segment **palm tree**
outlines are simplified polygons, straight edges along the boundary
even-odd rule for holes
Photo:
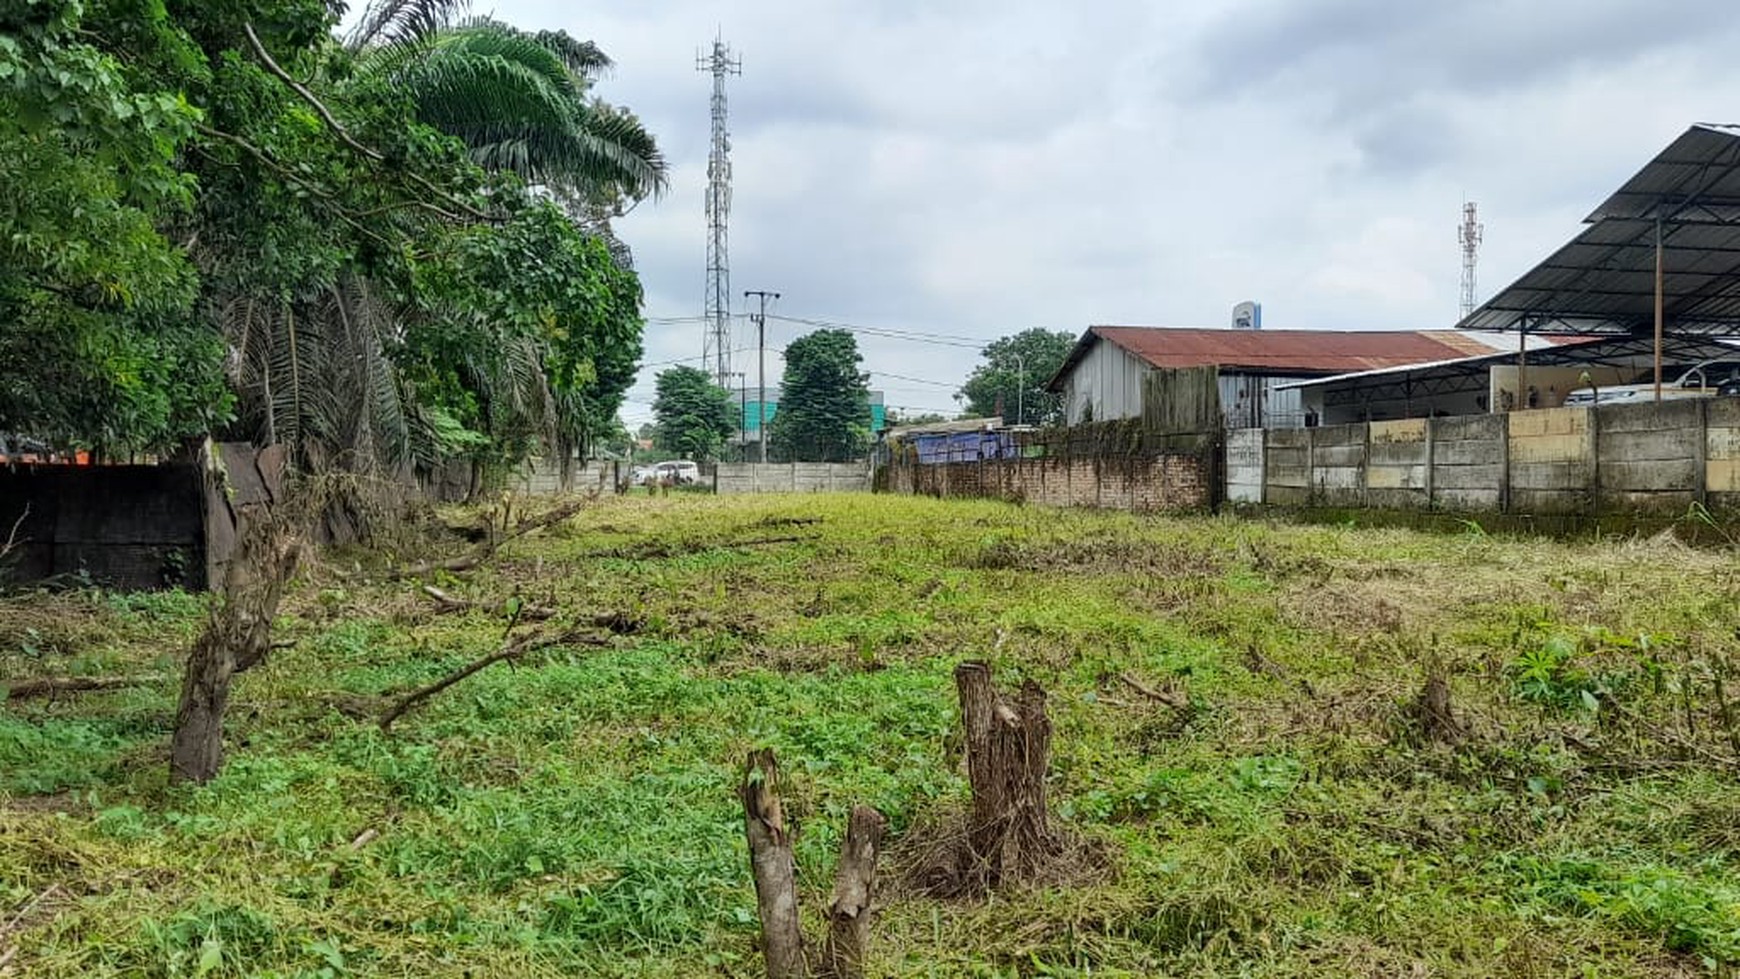
[[[487,17],[462,18],[463,0],[378,0],[369,7],[345,43],[358,56],[357,79],[387,84],[411,95],[420,120],[463,141],[480,166],[512,172],[563,197],[597,203],[657,196],[666,186],[667,166],[652,136],[631,113],[591,96],[592,85],[613,64],[596,46],[559,31],[525,31]]]

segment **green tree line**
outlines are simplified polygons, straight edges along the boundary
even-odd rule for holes
[[[320,0],[17,0],[0,7],[0,354],[0,429],[111,455],[168,452],[206,434],[288,446],[301,469],[401,474],[457,456],[506,465],[539,450],[569,454],[609,435],[641,351],[641,285],[609,222],[625,205],[662,191],[667,169],[653,138],[630,112],[600,100],[594,88],[609,59],[593,45],[560,32],[530,32],[466,12],[452,0],[382,0],[364,9],[347,35],[336,35],[344,5]]]

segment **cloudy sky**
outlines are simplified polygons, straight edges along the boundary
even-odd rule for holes
[[[1740,122],[1740,9],[1730,0],[1452,0],[1426,5],[1383,0],[1217,0],[1212,3],[766,0],[727,2],[616,0],[481,0],[474,9],[529,28],[560,28],[597,42],[618,64],[598,93],[639,113],[674,163],[671,193],[637,208],[617,229],[634,249],[648,295],[647,363],[700,355],[704,276],[709,77],[695,70],[696,55],[720,31],[744,65],[729,85],[735,182],[730,245],[734,313],[745,289],[779,290],[782,315],[988,340],[1032,325],[1078,332],[1091,323],[1224,326],[1235,301],[1259,299],[1268,328],[1447,328],[1457,316],[1459,255],[1455,232],[1463,199],[1478,201],[1487,232],[1479,266],[1482,296],[1505,284],[1574,233],[1587,211],[1693,121]],[[973,348],[860,336],[867,368],[892,405],[952,410],[954,389],[978,357]],[[632,425],[650,416],[651,366],[624,411]],[[774,320],[768,342],[776,350],[808,327]],[[735,355],[754,385],[754,352]],[[754,346],[745,324],[732,346]]]

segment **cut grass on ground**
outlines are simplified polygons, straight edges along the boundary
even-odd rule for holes
[[[168,788],[165,757],[178,662],[204,607],[193,596],[36,595],[0,600],[0,676],[163,674],[161,684],[0,707],[0,926],[18,976],[753,976],[759,973],[753,897],[734,786],[746,751],[770,745],[784,765],[807,914],[822,908],[849,806],[868,802],[889,816],[892,872],[903,837],[964,803],[951,669],[966,659],[990,659],[1004,684],[1032,678],[1049,690],[1056,730],[1051,799],[1060,817],[1110,851],[1114,876],[1080,887],[943,903],[886,887],[871,957],[874,976],[1702,975],[1740,964],[1740,786],[1731,716],[1740,709],[1740,561],[1659,541],[1578,543],[1095,513],[909,497],[819,496],[607,500],[549,534],[514,542],[486,567],[437,582],[472,610],[439,615],[414,583],[370,580],[371,555],[347,555],[307,569],[286,606],[279,633],[297,643],[237,682],[224,774],[204,788]],[[512,596],[571,618],[609,617],[607,646],[559,648],[472,676],[381,733],[368,712],[498,646]],[[1423,726],[1413,700],[1434,669],[1449,683],[1455,734]]]

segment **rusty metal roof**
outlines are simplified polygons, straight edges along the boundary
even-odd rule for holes
[[[1473,334],[1455,331],[1354,331],[1095,326],[1086,331],[1050,383],[1054,390],[1096,341],[1106,340],[1154,367],[1170,368],[1212,366],[1244,373],[1303,377],[1332,375],[1499,352],[1500,347]]]

